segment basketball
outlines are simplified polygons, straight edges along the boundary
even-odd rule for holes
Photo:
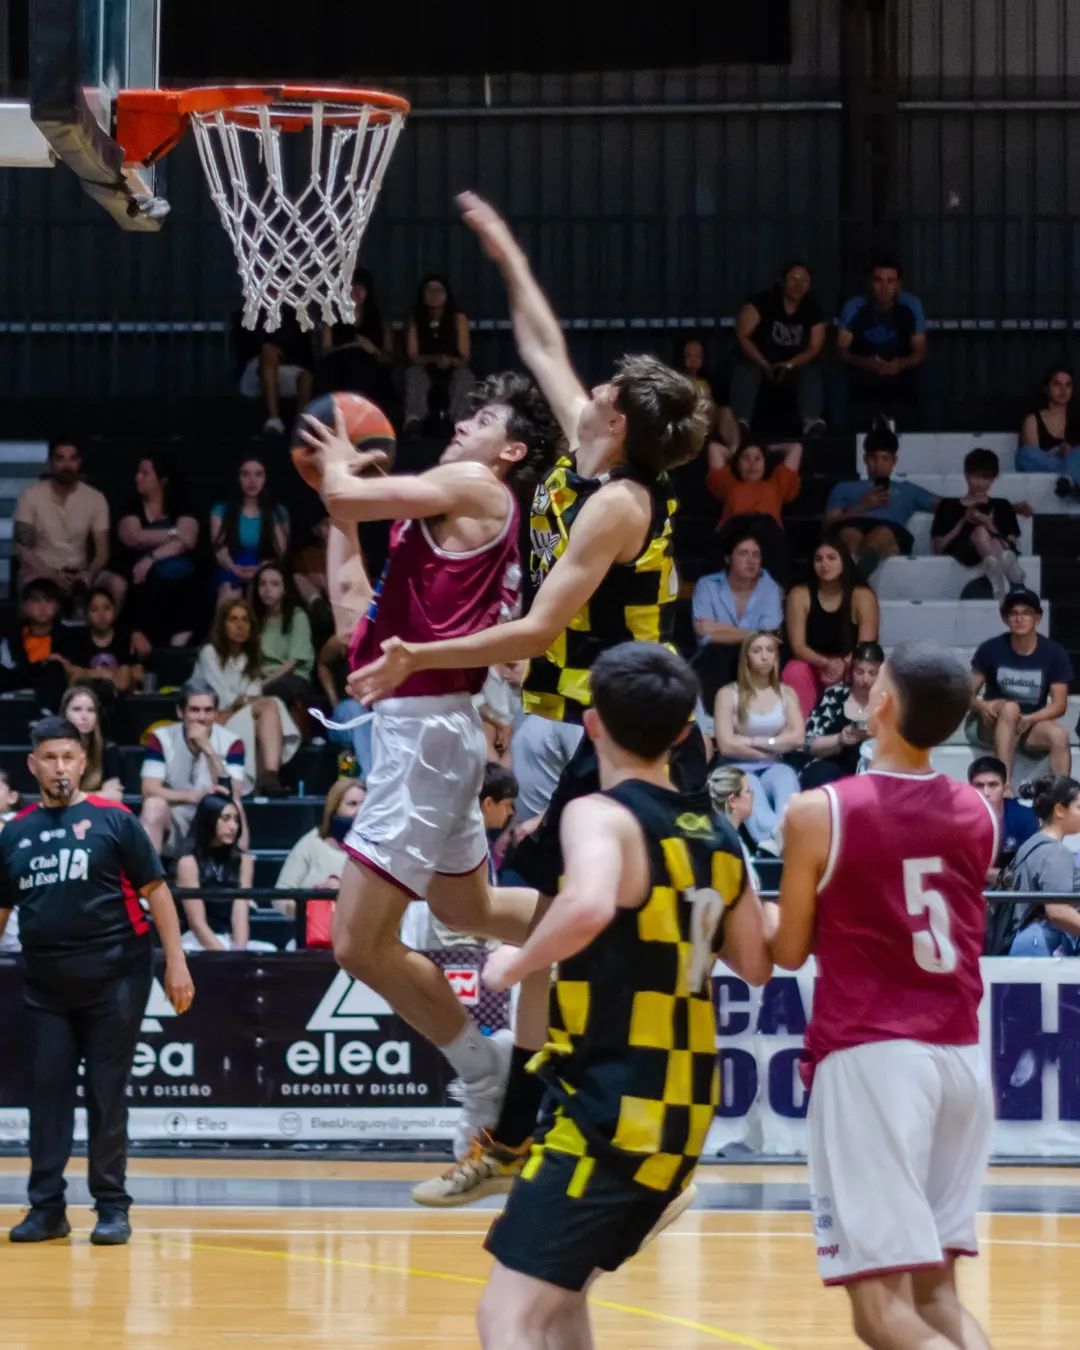
[[[335,427],[335,407],[341,411],[349,439],[358,450],[367,453],[380,451],[387,456],[387,468],[392,465],[396,451],[396,437],[394,429],[386,415],[375,403],[354,392],[335,392],[318,397],[307,404],[298,420],[292,437],[291,456],[297,471],[307,484],[317,491],[322,487],[315,454],[307,444],[300,439],[299,432],[304,428],[303,415],[313,417],[331,428]],[[373,468],[368,472],[380,472]]]

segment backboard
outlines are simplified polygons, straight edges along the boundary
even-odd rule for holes
[[[78,176],[85,190],[127,229],[157,229],[168,211],[168,204],[157,194],[155,169],[125,169],[123,153],[113,135],[116,92],[122,88],[156,88],[158,82],[159,0],[29,0],[29,45],[28,84],[30,117],[55,156]]]

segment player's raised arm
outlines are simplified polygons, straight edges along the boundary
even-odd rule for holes
[[[534,972],[547,969],[584,949],[611,923],[620,905],[639,905],[647,893],[649,872],[644,840],[632,815],[623,807],[595,794],[569,803],[563,814],[559,831],[565,867],[563,885],[544,916],[522,947],[502,946],[489,957],[482,978],[495,990],[507,989]]]
[[[548,300],[532,272],[528,259],[506,222],[490,204],[472,192],[459,194],[457,201],[464,221],[477,235],[485,252],[498,266],[506,284],[516,343],[522,360],[534,376],[571,445],[576,444],[579,415],[589,398],[571,364],[563,332]]]
[[[817,888],[825,871],[830,847],[831,822],[828,798],[823,790],[800,793],[789,802],[784,820],[784,861],[780,890],[780,910],[778,927],[769,944],[772,959],[777,965],[794,970],[802,966],[812,951]]]
[[[622,491],[607,491],[590,499],[580,512],[565,549],[540,588],[527,615],[462,637],[429,643],[407,643],[394,638],[383,644],[383,657],[349,676],[348,686],[351,696],[369,704],[387,696],[414,672],[431,669],[477,668],[541,655],[590,600],[604,576],[626,546],[628,524],[634,517],[635,507],[626,484],[618,484]]]

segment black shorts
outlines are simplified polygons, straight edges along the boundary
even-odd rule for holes
[[[852,527],[859,529],[864,536],[874,529],[883,528],[891,532],[902,555],[908,556],[912,554],[914,546],[913,536],[907,528],[892,521],[868,517],[859,517],[838,522],[835,528],[840,530]]]
[[[676,1192],[658,1192],[617,1176],[596,1161],[580,1195],[567,1193],[581,1158],[538,1146],[533,1155],[541,1160],[529,1179],[517,1178],[503,1212],[495,1219],[484,1243],[486,1250],[509,1269],[575,1292],[582,1290],[595,1270],[613,1271],[635,1254]]]
[[[560,836],[561,816],[569,802],[600,791],[598,758],[592,740],[585,735],[562,773],[540,825],[515,848],[507,858],[507,866],[527,884],[546,896],[556,896],[563,870]],[[692,725],[689,733],[671,753],[670,767],[673,786],[680,792],[699,790],[706,785],[707,763],[704,743],[699,727]]]

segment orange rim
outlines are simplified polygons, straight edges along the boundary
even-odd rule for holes
[[[377,125],[409,113],[411,104],[402,97],[380,91],[340,86],[284,84],[193,87],[181,90],[119,90],[116,101],[116,139],[123,148],[126,163],[152,164],[174,149],[194,117],[220,112],[229,123],[253,130],[261,123],[257,109],[269,107],[271,124],[280,131],[298,132],[312,123],[312,103],[330,104],[322,119],[327,125],[353,125],[368,109],[369,123]]]

